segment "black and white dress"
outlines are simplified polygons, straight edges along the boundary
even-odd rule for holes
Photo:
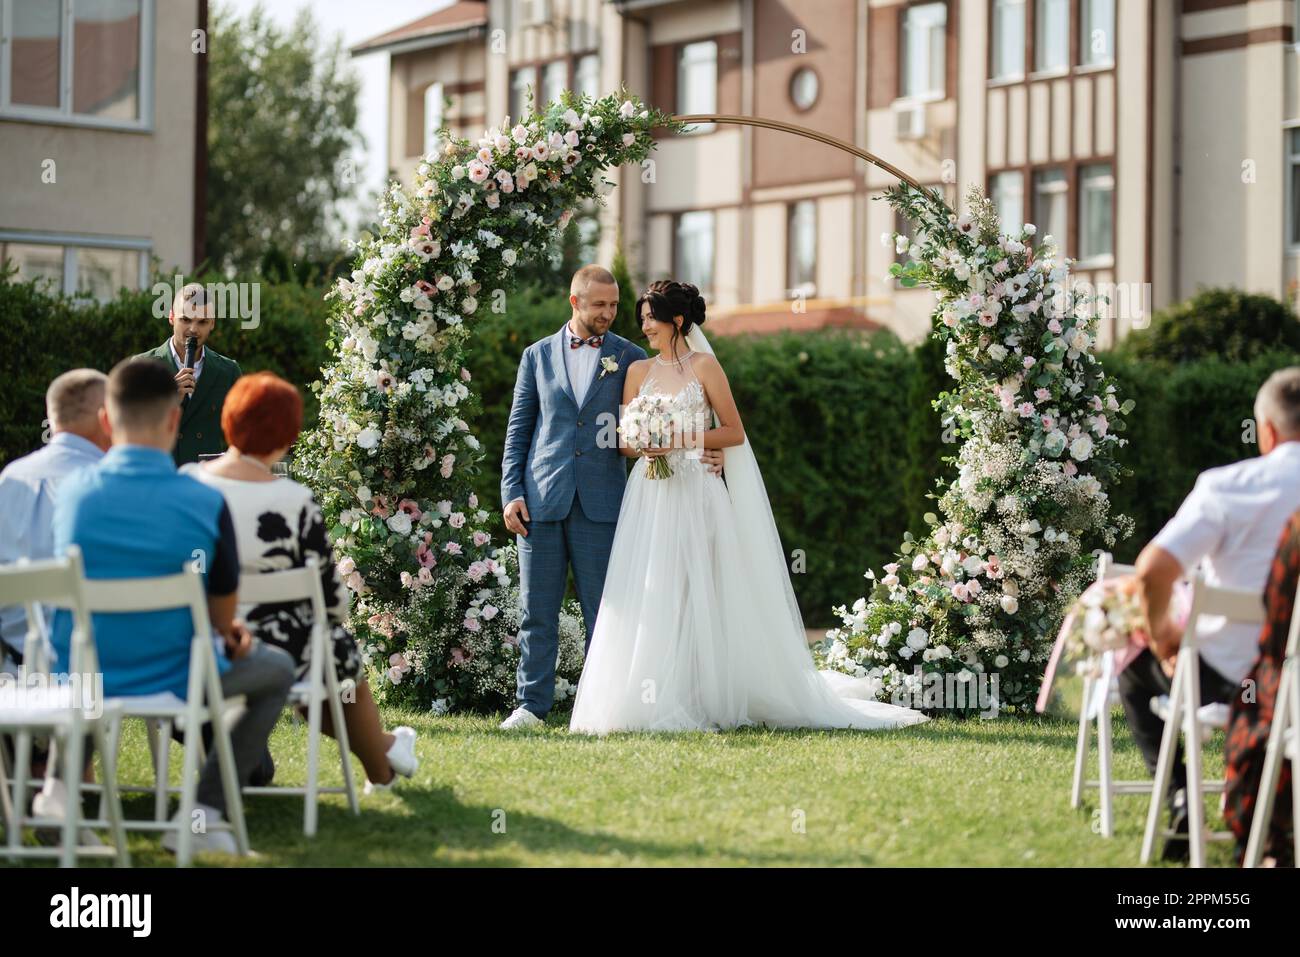
[[[220,477],[194,463],[183,466],[180,471],[220,491],[226,500],[234,525],[242,575],[278,571],[304,566],[309,557],[316,556],[321,564],[322,588],[331,627],[331,640],[338,679],[360,680],[363,675],[363,660],[354,637],[346,628],[349,610],[348,592],[338,573],[320,509],[308,488],[285,477],[261,482]],[[255,636],[286,651],[296,659],[298,680],[305,678],[311,616],[310,603],[289,601],[253,605],[241,602],[238,613]]]

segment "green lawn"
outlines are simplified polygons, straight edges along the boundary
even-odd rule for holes
[[[387,793],[361,798],[362,816],[351,816],[341,795],[322,799],[319,836],[309,842],[301,836],[301,801],[293,798],[251,797],[246,801],[251,840],[259,858],[239,863],[290,866],[476,866],[739,865],[1137,866],[1146,798],[1119,796],[1115,837],[1107,841],[1092,831],[1095,791],[1081,811],[1067,806],[1075,728],[1064,721],[934,721],[918,728],[883,733],[747,731],[721,734],[621,735],[601,740],[569,735],[561,715],[537,731],[510,734],[496,730],[497,719],[388,713],[388,724],[407,723],[417,728],[422,766],[416,778]],[[305,737],[302,727],[283,719],[272,741],[279,783],[304,781]],[[149,781],[147,750],[138,721],[123,735],[122,780]],[[156,835],[133,834],[132,851],[138,865],[170,865]],[[1118,714],[1117,775],[1126,779],[1144,773]],[[321,749],[329,784],[340,781],[332,740]],[[1208,772],[1222,772],[1221,736],[1206,748]],[[152,811],[152,798],[130,796],[127,816],[144,817]],[[1211,864],[1230,865],[1229,845],[1217,842],[1210,847]]]

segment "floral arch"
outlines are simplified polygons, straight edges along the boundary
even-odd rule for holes
[[[602,199],[605,168],[644,161],[652,150],[657,127],[679,132],[691,122],[739,123],[785,130],[849,151],[901,179],[886,199],[918,225],[908,267],[895,269],[903,285],[924,285],[939,295],[934,334],[947,340],[947,368],[957,385],[936,402],[961,439],[959,480],[937,494],[942,517],[930,513],[927,539],[901,544],[910,573],[891,563],[868,596],[835,611],[844,621],[817,651],[824,666],[879,677],[882,697],[896,693],[916,678],[910,668],[971,674],[988,668],[1005,674],[1000,708],[1021,710],[1031,698],[1057,621],[1090,572],[1092,544],[1110,544],[1128,529],[1123,518],[1111,521],[1104,488],[1114,477],[1121,409],[1092,353],[1096,319],[1066,293],[1067,268],[1048,241],[1034,249],[1031,232],[1000,238],[989,203],[973,191],[970,214],[959,218],[907,174],[847,142],[801,127],[748,116],[669,116],[624,90],[596,100],[570,91],[511,128],[491,130],[475,144],[458,138],[420,164],[412,192],[394,183],[382,199],[378,236],[362,236],[352,274],[331,291],[330,362],[321,372],[319,425],[300,439],[297,463],[324,511],[345,581],[354,594],[353,626],[385,697],[436,711],[501,708],[510,702],[518,656],[519,607],[514,546],[494,540],[496,503],[479,503],[470,487],[482,451],[469,423],[478,406],[465,362],[476,315],[505,294],[519,260],[545,254],[580,203]],[[583,628],[575,605],[562,612],[557,701],[571,692],[581,667]]]

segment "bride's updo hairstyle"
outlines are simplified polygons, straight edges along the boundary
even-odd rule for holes
[[[680,330],[675,330],[670,345],[670,353],[674,358],[678,355],[676,343],[678,339],[687,336],[693,327],[703,325],[706,318],[705,300],[694,284],[665,279],[651,282],[636,303],[636,319],[639,325],[643,312],[643,303],[649,303],[652,316],[656,321],[675,326],[675,316],[684,317]]]

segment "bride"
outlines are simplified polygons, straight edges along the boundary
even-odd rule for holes
[[[668,447],[637,451],[620,442],[621,452],[636,459],[624,494],[592,640],[578,688],[569,730],[577,732],[716,730],[751,725],[785,728],[893,728],[928,720],[917,711],[873,701],[868,680],[815,670],[764,487],[725,375],[699,327],[705,322],[705,302],[694,285],[665,280],[652,283],[637,303],[637,314],[654,356],[630,365],[625,378],[623,405],[639,395],[667,395],[679,421],[700,425],[682,428]],[[710,472],[699,456],[699,448],[727,448],[725,478]],[[666,478],[647,477],[649,460],[664,456],[672,473]]]

